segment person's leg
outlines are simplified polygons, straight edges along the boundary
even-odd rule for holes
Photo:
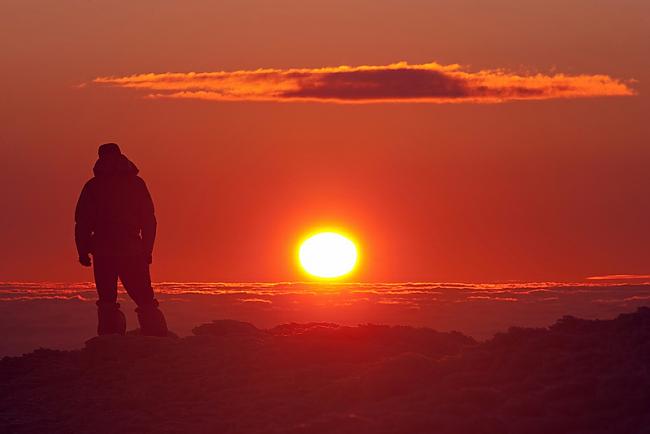
[[[152,336],[167,336],[168,332],[166,321],[164,316],[158,307],[158,301],[155,299],[150,277],[149,265],[144,257],[137,256],[121,258],[119,273],[120,279],[128,294],[138,306],[136,310],[142,334]]]
[[[119,258],[119,267],[118,271],[119,277],[124,287],[128,294],[134,301],[138,307],[144,307],[156,304],[150,278],[149,265],[144,259],[138,256],[124,256]]]
[[[118,276],[117,265],[115,259],[110,257],[101,257],[93,256],[93,270],[99,299],[96,304],[98,308],[98,326],[97,331],[98,335],[113,334],[119,334],[124,335],[126,330],[126,318],[119,308],[120,306],[117,302],[117,282]]]
[[[115,258],[111,257],[93,256],[93,270],[95,281],[95,283],[99,298],[99,302],[108,304],[117,302],[117,288],[118,272]]]

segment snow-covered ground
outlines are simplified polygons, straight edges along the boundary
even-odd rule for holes
[[[42,350],[20,357],[0,360],[0,433],[204,433],[385,434],[435,433],[439,434],[646,433],[650,417],[647,410],[650,399],[650,309],[644,308],[613,320],[593,321],[565,317],[547,329],[513,329],[481,344],[459,333],[441,333],[422,328],[377,326],[340,327],[332,324],[289,324],[264,331],[238,321],[219,321],[196,328],[194,336],[182,338],[149,338],[138,336],[109,336],[91,339],[80,352]]]

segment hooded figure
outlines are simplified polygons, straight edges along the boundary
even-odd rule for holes
[[[167,336],[167,325],[154,297],[149,271],[156,232],[156,221],[152,199],[144,181],[138,175],[138,169],[120,150],[117,144],[107,143],[99,147],[99,157],[93,169],[95,176],[84,185],[75,211],[75,238],[80,264],[90,267],[92,254],[95,280],[99,298],[98,305],[98,334],[124,334],[126,327],[125,318],[117,301],[117,282],[118,276],[128,294],[136,303],[141,332],[146,335]]]

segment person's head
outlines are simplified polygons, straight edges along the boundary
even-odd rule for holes
[[[105,157],[117,156],[121,155],[121,152],[119,146],[115,143],[106,143],[99,146],[98,151],[98,155],[100,158]]]

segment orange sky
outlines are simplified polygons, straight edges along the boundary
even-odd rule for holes
[[[110,2],[8,0],[0,4],[1,93],[0,124],[2,223],[0,230],[0,280],[90,280],[91,273],[77,264],[73,238],[73,209],[82,184],[90,176],[98,144],[115,140],[140,168],[156,202],[160,230],[153,265],[154,280],[209,281],[269,281],[302,279],[292,260],[294,243],[316,225],[339,225],[358,237],[364,258],[353,281],[453,281],[576,280],[589,276],[650,273],[650,138],[648,84],[650,77],[650,3],[641,0],[603,1],[385,1],[169,1]],[[605,76],[623,82],[638,95],[514,101],[497,104],[404,102],[357,104],[325,104],[318,102],[219,101],[145,97],[146,92],[94,83],[97,77],[126,77],[134,74],[305,69],[362,65],[381,66],[397,63],[457,65],[470,72],[502,70],[515,75]]]

